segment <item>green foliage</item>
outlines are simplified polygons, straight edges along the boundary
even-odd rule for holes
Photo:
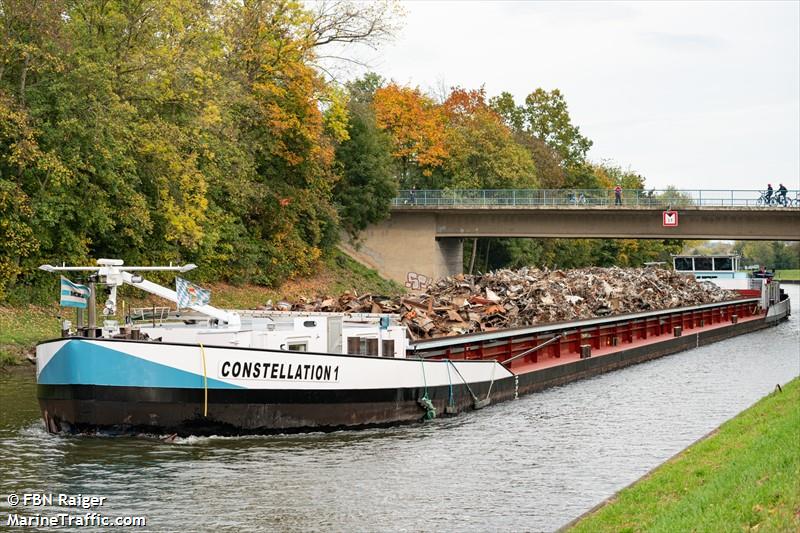
[[[641,267],[647,262],[661,261],[671,263],[671,255],[680,253],[683,241],[675,240],[596,239],[543,239],[493,238],[479,240],[476,269],[482,271],[505,267],[519,268],[525,266],[534,266],[563,269],[590,266],[620,266]],[[465,268],[468,268],[472,249],[470,244],[465,251]]]
[[[340,88],[321,74],[319,49],[329,43],[375,43],[392,33],[392,2],[311,4],[280,0],[263,2],[167,0],[48,1],[3,0],[0,9],[0,300],[38,294],[37,287],[45,278],[35,270],[40,262],[88,262],[100,257],[118,257],[129,263],[193,262],[200,265],[195,279],[276,285],[289,278],[310,275],[335,244],[341,227],[354,234],[388,215],[388,204],[398,187],[472,188],[607,187],[643,188],[643,177],[607,164],[596,165],[585,161],[591,143],[572,122],[562,93],[535,89],[519,107],[507,92],[487,102],[484,91],[455,88],[443,102],[370,73]],[[533,242],[499,239],[487,244],[490,264],[584,264],[595,252],[601,260],[633,264],[660,251],[647,246]]]
[[[33,254],[37,248],[37,242],[30,224],[32,213],[27,196],[20,189],[15,183],[0,178],[0,300],[4,299],[7,288],[12,285],[21,272],[20,261]]]
[[[397,183],[393,176],[393,163],[391,155],[391,146],[387,135],[378,129],[373,113],[367,105],[354,101],[350,110],[350,120],[347,131],[349,139],[341,143],[336,150],[336,159],[341,166],[342,178],[336,185],[334,191],[335,200],[341,207],[340,212],[343,225],[354,236],[370,224],[383,219],[387,216],[390,202],[397,195]]]
[[[674,207],[681,207],[696,206],[695,202],[688,194],[677,191],[674,186],[669,186],[667,189],[655,195],[651,190],[649,194],[655,198],[658,199],[659,203]]]
[[[334,143],[346,141],[348,133],[347,94],[322,78],[314,66],[320,47],[333,42],[376,42],[389,34],[391,9],[384,5],[333,4],[317,12],[297,2],[195,2],[188,0],[37,2],[4,0],[0,9],[0,223],[0,300],[6,287],[36,283],[35,266],[41,262],[85,262],[104,255],[141,263],[188,260],[203,265],[198,277],[275,284],[288,277],[310,273],[321,256],[335,244],[339,222],[332,198],[336,175]]]
[[[356,103],[370,105],[372,104],[377,90],[383,88],[386,84],[385,79],[374,72],[368,72],[363,76],[352,81],[347,84],[348,92],[352,101]]]
[[[54,306],[44,307],[25,306],[12,308],[0,306],[0,368],[9,364],[18,364],[24,360],[24,356],[35,354],[35,344],[41,341],[59,337],[59,322],[57,318],[58,310]]]
[[[737,241],[733,247],[733,251],[742,256],[741,261],[742,265],[760,265],[770,270],[781,269],[795,269],[800,268],[800,242],[766,241]]]
[[[588,150],[592,147],[592,141],[580,134],[580,129],[572,124],[564,97],[558,89],[548,92],[538,87],[534,92],[526,97],[523,109],[527,130],[552,147],[558,152],[567,167],[585,162]]]
[[[557,153],[563,165],[567,168],[580,165],[586,162],[586,155],[593,143],[581,134],[579,128],[572,123],[565,99],[560,90],[556,89],[548,92],[541,88],[537,88],[525,98],[524,105],[517,106],[512,96],[506,92],[490,100],[491,105],[510,127],[519,132],[524,132],[544,142]]]
[[[485,90],[470,91],[455,87],[443,105],[448,117],[447,144],[449,156],[441,169],[447,186],[451,188],[474,189],[530,188],[536,188],[538,184],[535,165],[530,152],[516,142],[512,133],[485,101]]]

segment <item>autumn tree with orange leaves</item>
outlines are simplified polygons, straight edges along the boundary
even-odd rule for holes
[[[484,88],[476,90],[468,90],[461,88],[454,88],[443,105],[448,121],[446,146],[450,155],[444,165],[449,178],[449,186],[455,188],[536,188],[538,184],[535,165],[530,153],[516,142],[512,133],[495,111],[491,109],[487,102]]]
[[[399,163],[399,174],[401,186],[409,188],[415,184],[419,175],[430,176],[435,168],[441,167],[449,155],[446,142],[446,132],[447,118],[442,108],[431,98],[422,94],[418,89],[405,88],[393,83],[376,90],[373,103],[378,127],[389,133],[392,146],[392,154]]]

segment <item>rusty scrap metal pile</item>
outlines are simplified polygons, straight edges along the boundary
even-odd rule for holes
[[[477,276],[461,275],[442,279],[428,287],[424,293],[391,298],[366,294],[360,296],[348,292],[337,299],[328,297],[291,304],[282,301],[277,308],[311,312],[390,313],[399,314],[414,339],[446,336],[539,324],[679,307],[736,299],[736,293],[724,290],[708,282],[698,282],[693,277],[660,268],[606,268],[592,267],[572,270],[554,270],[527,268],[516,270],[500,270]]]

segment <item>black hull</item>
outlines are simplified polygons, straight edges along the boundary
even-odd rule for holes
[[[48,431],[74,433],[108,432],[193,435],[235,435],[330,431],[413,423],[424,419],[427,411],[418,403],[426,391],[422,388],[362,390],[315,391],[301,390],[212,389],[208,391],[208,416],[204,416],[204,390],[198,389],[118,387],[86,385],[38,385],[38,397]],[[474,395],[485,403],[498,403],[551,387],[568,383],[775,325],[778,321],[757,320],[666,339],[659,343],[625,349],[613,354],[579,360],[494,381],[489,392],[489,383],[471,385]],[[452,388],[453,401],[450,405],[451,387],[445,386],[427,388],[427,393],[435,408],[437,417],[476,409],[475,400],[462,382],[454,382]]]

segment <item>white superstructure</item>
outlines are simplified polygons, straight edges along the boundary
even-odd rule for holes
[[[370,313],[311,313],[293,312],[225,310],[206,304],[189,306],[188,310],[160,308],[142,309],[125,317],[124,326],[115,320],[105,320],[102,328],[95,327],[90,309],[88,327],[78,329],[71,333],[77,336],[147,340],[169,343],[198,344],[213,346],[399,358],[405,358],[407,349],[406,328],[399,324],[396,316]],[[114,315],[117,309],[116,288],[126,283],[177,304],[180,299],[174,290],[144,279],[139,272],[146,271],[165,271],[186,272],[193,269],[195,265],[151,267],[127,267],[118,259],[98,259],[98,266],[84,267],[41,265],[41,269],[50,272],[73,271],[87,271],[96,273],[97,282],[109,287],[110,297],[105,303],[104,316]]]

